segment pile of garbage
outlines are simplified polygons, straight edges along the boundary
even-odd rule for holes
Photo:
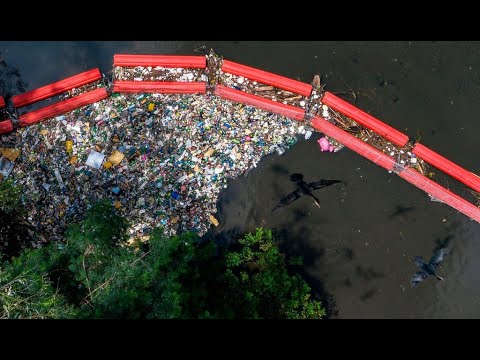
[[[222,72],[221,74],[219,83],[226,86],[255,95],[266,98],[270,100],[289,105],[291,105],[306,109],[307,101],[307,97],[300,95],[278,88],[253,81],[244,77]]]
[[[253,107],[227,101],[215,96],[210,91],[203,95],[165,94],[114,94],[107,99],[43,122],[0,137],[0,179],[10,178],[23,187],[22,202],[27,212],[27,220],[47,238],[61,240],[69,223],[80,220],[87,209],[99,200],[107,199],[132,223],[129,233],[132,238],[145,238],[153,228],[162,227],[168,236],[185,231],[193,231],[203,236],[212,224],[216,226],[220,223],[215,217],[217,200],[220,190],[226,187],[228,178],[235,178],[253,169],[263,156],[273,152],[281,155],[296,142],[299,135],[309,139],[315,130],[306,123],[301,123]],[[115,67],[113,75],[115,80],[150,81],[206,81],[212,91],[214,84],[221,84],[279,102],[304,108],[310,117],[317,114],[395,158],[400,165],[415,167],[423,173],[424,163],[413,155],[407,146],[401,149],[346,117],[321,104],[322,86],[318,75],[314,77],[312,95],[306,97],[220,71],[222,59],[211,52],[206,69],[195,69],[152,67]],[[66,99],[108,84],[103,80],[60,94],[59,99]],[[326,136],[318,141],[322,151],[339,151],[343,145]]]
[[[204,69],[179,68],[165,67],[158,66],[154,67],[149,66],[147,67],[140,66],[134,67],[124,67],[116,66],[114,69],[114,78],[118,80],[127,81],[169,81],[182,82],[201,81],[206,82],[208,79],[204,72]]]
[[[310,138],[313,129],[284,117],[251,107],[227,101],[207,93],[206,95],[136,94],[114,94],[107,99],[33,126],[27,127],[0,138],[2,153],[0,172],[2,178],[12,177],[24,190],[22,200],[30,223],[53,240],[61,240],[68,224],[81,219],[87,208],[99,200],[107,198],[131,222],[130,237],[143,238],[151,229],[161,226],[169,236],[189,229],[203,236],[212,224],[218,225],[219,221],[215,217],[218,194],[226,185],[228,178],[234,178],[256,167],[262,156],[276,151],[279,155],[295,144],[300,133]]]
[[[406,167],[410,167],[415,169],[424,175],[429,175],[427,163],[421,159],[416,157],[412,152],[413,144],[409,142],[404,147],[400,147],[392,143],[371,130],[367,129],[348,117],[341,114],[333,110],[326,105],[322,105],[320,113],[323,118],[333,123],[338,127],[348,132],[377,149],[390,156],[401,166]],[[331,137],[325,136],[319,140],[319,144],[322,151],[337,152],[345,146]]]

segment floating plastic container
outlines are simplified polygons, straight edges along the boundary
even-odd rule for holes
[[[73,140],[66,140],[65,142],[66,152],[68,153],[72,153],[73,151]]]

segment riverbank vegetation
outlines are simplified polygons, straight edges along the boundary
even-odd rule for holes
[[[160,318],[210,319],[259,318],[273,319],[296,318],[306,319],[321,318],[326,314],[320,302],[311,297],[311,289],[298,273],[302,260],[298,258],[291,258],[281,253],[271,231],[259,228],[253,233],[248,233],[228,248],[218,246],[211,240],[201,242],[195,233],[186,233],[169,238],[165,237],[160,229],[153,230],[149,235],[149,241],[131,244],[127,242],[128,221],[117,214],[115,208],[103,200],[89,209],[82,222],[69,225],[65,243],[52,243],[36,249],[24,249],[19,256],[4,260],[0,267],[0,318],[130,318],[141,319]]]

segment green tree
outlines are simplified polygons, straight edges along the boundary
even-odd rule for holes
[[[200,245],[196,234],[189,233],[167,238],[159,228],[152,231],[148,243],[131,246],[126,243],[127,222],[117,214],[110,203],[102,201],[88,210],[83,221],[70,226],[66,234],[67,242],[62,246],[52,244],[39,249],[26,250],[17,258],[3,264],[0,273],[1,302],[4,307],[3,317],[70,317],[93,318],[321,318],[325,313],[319,302],[311,299],[309,286],[295,271],[299,261],[293,258],[288,265],[285,256],[281,254],[270,231],[259,229],[253,234],[247,234],[235,246],[225,249],[218,249],[210,240]]]
[[[126,246],[126,230],[128,226],[128,222],[116,213],[115,209],[107,199],[94,204],[86,213],[84,220],[79,223],[71,224],[66,233],[66,245],[62,251],[64,267],[68,268],[70,275],[65,277],[71,279],[65,282],[65,290],[71,300],[82,309],[83,316],[103,317],[108,310],[97,304],[97,300],[109,286],[112,281],[108,274],[130,270],[125,266],[126,262],[134,260],[133,250]],[[123,303],[121,301],[117,306],[122,307]]]
[[[20,206],[20,200],[22,193],[22,188],[14,183],[10,178],[6,180],[0,180],[0,210],[7,214],[9,214],[17,210],[19,210]]]
[[[227,303],[231,305],[231,312],[225,315],[229,317],[244,318],[266,318],[270,319],[283,318],[301,319],[320,318],[325,315],[325,311],[322,307],[320,302],[312,299],[310,294],[311,290],[307,283],[297,274],[290,270],[287,265],[285,255],[281,254],[277,245],[274,241],[271,231],[260,228],[254,234],[250,233],[245,235],[239,242],[237,249],[233,249],[226,252],[225,291]],[[291,261],[290,268],[298,265],[300,261],[296,258]]]

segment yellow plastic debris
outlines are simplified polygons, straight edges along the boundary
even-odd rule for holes
[[[121,206],[121,202],[117,200],[118,201],[115,201],[114,205],[116,209],[119,209]]]
[[[41,131],[40,129],[40,134],[43,135],[47,135],[48,134],[48,130],[44,129],[42,129]]]
[[[148,111],[153,111],[155,106],[155,104],[153,103],[149,103],[148,107]]]
[[[72,153],[73,151],[73,141],[71,140],[66,140],[65,142],[66,152],[68,153]]]
[[[12,148],[0,148],[0,151],[2,155],[12,162],[20,155],[20,151]]]
[[[111,168],[113,164],[112,163],[111,161],[106,161],[108,162],[105,162],[103,166],[104,166],[105,169],[107,169]]]
[[[72,156],[71,158],[70,156],[69,163],[73,165],[74,164],[78,161],[78,157],[76,156]]]
[[[111,162],[112,166],[116,166],[117,165],[124,159],[125,155],[119,151],[117,150],[115,150],[109,157],[107,160],[109,161],[107,162]]]
[[[217,226],[219,225],[219,221],[212,215],[210,215],[209,219],[212,223],[213,225]]]
[[[216,149],[211,148],[210,147],[204,155],[205,157],[209,157],[214,154],[215,150]]]

